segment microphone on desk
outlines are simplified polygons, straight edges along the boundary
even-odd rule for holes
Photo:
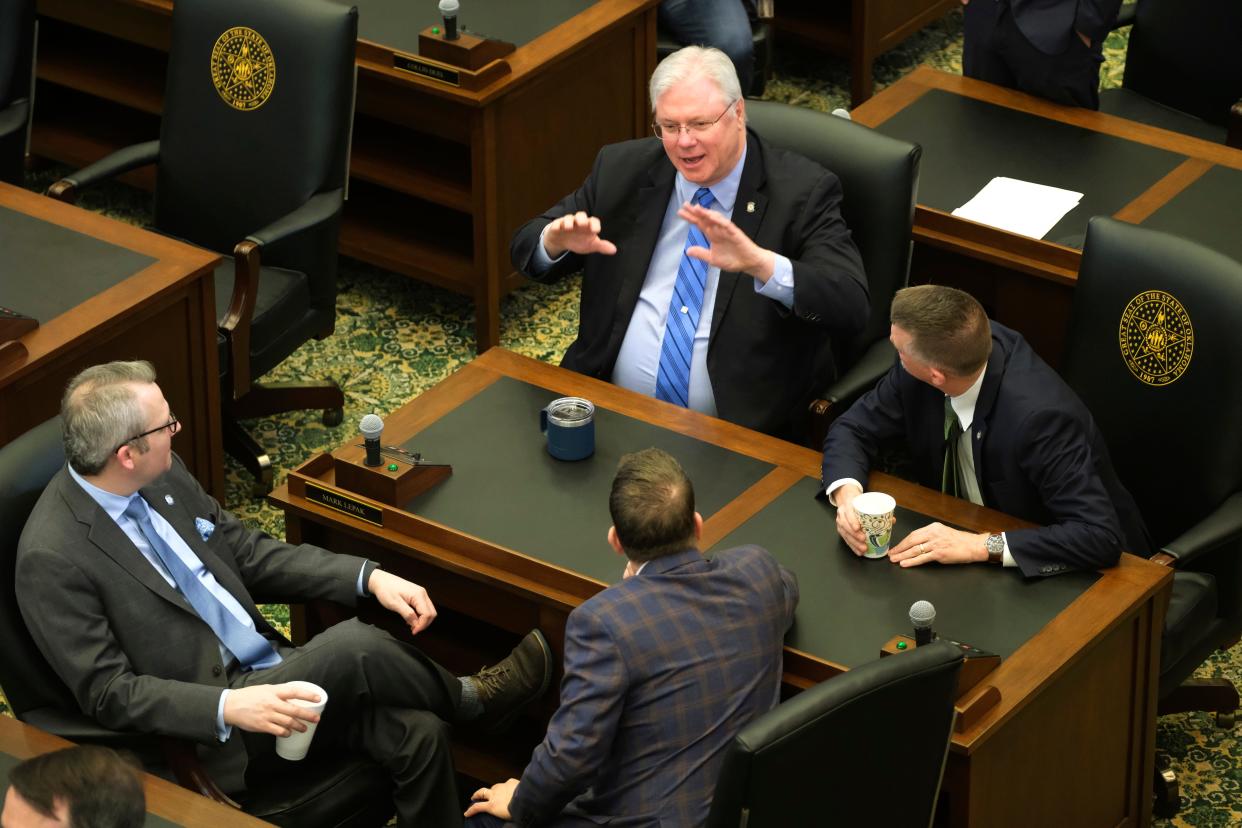
[[[914,603],[909,610],[909,619],[914,629],[915,647],[926,644],[930,644],[934,637],[932,626],[935,620],[936,614],[934,606],[926,600],[921,600]]]
[[[381,465],[381,449],[380,438],[383,428],[383,421],[377,414],[367,414],[361,420],[359,426],[363,436],[366,454],[365,465],[371,467],[377,467]]]
[[[438,7],[443,16],[444,30],[444,40],[454,40],[458,39],[457,25],[457,13],[459,9],[459,4],[458,0],[439,0]]]

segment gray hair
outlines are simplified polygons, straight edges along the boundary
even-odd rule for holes
[[[113,453],[132,436],[146,430],[146,417],[130,384],[155,382],[156,372],[148,361],[116,361],[84,369],[69,382],[62,400],[61,409],[63,438],[66,457],[74,470],[83,475],[94,475],[100,473]],[[141,438],[133,442],[138,451],[147,451],[147,438]]]
[[[726,102],[738,101],[743,97],[736,70],[730,58],[719,49],[699,46],[687,46],[673,53],[658,64],[649,81],[649,93],[652,112],[655,112],[657,101],[672,87],[688,80],[706,77],[717,87]]]

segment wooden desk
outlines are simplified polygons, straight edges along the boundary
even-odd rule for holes
[[[911,281],[950,283],[972,292],[998,320],[1021,331],[1036,350],[1055,367],[1060,362],[1087,221],[1092,215],[1103,214],[1152,228],[1175,232],[1242,259],[1242,238],[1236,232],[1236,216],[1242,208],[1242,151],[1097,112],[1064,106],[987,83],[921,67],[852,112],[854,120],[924,147],[914,231],[916,245]],[[997,174],[1084,192],[1083,202],[1040,241],[950,215]]]
[[[77,241],[91,247],[96,278],[108,287],[90,296],[90,285],[76,284],[84,299],[15,341],[0,347],[0,446],[58,413],[61,395],[69,379],[84,367],[116,359],[148,359],[155,366],[164,395],[187,426],[177,442],[178,452],[205,488],[221,501],[225,495],[213,278],[218,255],[0,182],[0,219],[23,223],[20,231],[0,235],[0,305],[14,302],[5,296],[32,282],[50,293],[66,289],[75,276],[64,263],[60,273],[31,273],[31,263],[45,257],[43,231],[57,236],[52,242]],[[114,258],[119,271],[108,272]]]
[[[476,0],[473,20],[480,20],[480,5],[520,9],[527,24],[552,10],[562,15],[534,28],[543,31],[506,58],[512,70],[476,92],[454,87],[394,68],[394,52],[417,53],[417,31],[439,19],[434,2],[415,4],[385,0],[353,0],[359,8],[358,85],[349,195],[340,240],[341,253],[473,297],[476,305],[476,333],[480,352],[499,342],[499,301],[522,281],[510,265],[508,246],[515,229],[582,184],[601,145],[649,133],[645,87],[655,62],[655,0],[574,0],[518,4],[511,0]],[[127,144],[158,137],[173,0],[39,0],[41,20],[36,114],[32,134],[33,152],[77,167]],[[514,39],[501,16],[494,37]],[[472,26],[471,5],[462,9],[461,25]],[[136,182],[153,186],[150,172]],[[575,6],[583,10],[569,17],[564,10]]]
[[[403,510],[378,504],[381,526],[307,500],[307,482],[335,486],[326,454],[304,463],[271,498],[285,511],[287,539],[369,556],[427,587],[441,614],[418,646],[458,671],[471,671],[532,626],[539,625],[560,654],[567,613],[620,575],[618,560],[602,543],[608,513],[595,494],[611,477],[617,453],[656,444],[677,454],[696,483],[697,504],[704,515],[704,549],[755,526],[785,496],[808,490],[794,500],[821,518],[795,527],[804,549],[769,543],[778,558],[835,566],[843,584],[882,612],[878,623],[855,618],[821,622],[816,613],[836,612],[826,597],[834,581],[800,564],[801,604],[786,649],[786,681],[800,688],[832,677],[856,660],[821,651],[823,632],[853,631],[869,654],[906,625],[903,606],[894,615],[887,592],[910,577],[936,583],[961,604],[990,602],[993,592],[1015,596],[997,614],[1001,626],[1029,609],[1030,597],[1073,583],[1055,578],[1025,582],[1016,571],[982,567],[927,567],[918,572],[852,557],[839,547],[829,510],[811,497],[821,462],[818,453],[495,348],[389,417],[383,439],[419,448],[431,461],[456,463],[454,476]],[[958,704],[982,716],[954,736],[944,787],[950,825],[1140,825],[1149,822],[1160,631],[1172,576],[1170,570],[1125,554],[1120,566],[1095,575],[1079,574],[1078,594],[1009,653],[1000,667]],[[544,458],[536,426],[536,409],[557,395],[584,395],[597,405],[597,456],[571,465]],[[870,484],[893,494],[902,508],[977,530],[1023,526],[1015,519],[877,474]],[[488,780],[519,773],[532,745],[528,742],[507,755],[457,754],[462,769]],[[454,423],[506,422],[514,424],[463,436],[485,446],[472,453],[458,445],[453,456],[441,456]],[[313,606],[295,617],[295,633],[303,635],[335,620],[327,607]],[[955,636],[986,647],[996,625],[962,626]],[[497,540],[535,533],[544,539],[521,550]],[[479,528],[478,514],[526,515]],[[510,482],[516,478],[542,495],[538,507]],[[523,396],[539,401],[525,410],[494,405]],[[996,707],[981,705],[986,684],[1000,691]],[[504,454],[505,463],[487,463],[487,453]],[[466,502],[447,503],[453,492],[467,493]],[[460,516],[450,523],[442,518],[455,508]]]
[[[144,773],[142,777],[145,792],[149,826],[175,825],[187,828],[220,828],[224,826],[257,827],[270,824],[218,803],[158,777]],[[70,747],[73,743],[23,723],[7,715],[0,715],[0,753],[19,760]],[[7,790],[7,770],[0,781],[0,788]]]
[[[780,36],[800,40],[849,60],[851,107],[859,106],[873,95],[873,64],[875,59],[913,34],[961,5],[961,0],[839,0],[832,2],[821,0],[781,0],[775,7],[774,27]]]

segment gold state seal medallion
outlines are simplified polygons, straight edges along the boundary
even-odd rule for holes
[[[1153,386],[1164,386],[1176,381],[1186,370],[1192,358],[1194,343],[1193,327],[1186,309],[1174,296],[1162,291],[1146,291],[1135,296],[1123,310],[1119,327],[1119,337],[1121,354],[1128,368],[1138,380]]]
[[[263,105],[269,98],[274,88],[276,69],[271,49],[261,35],[248,27],[236,27],[225,31],[214,44],[211,55],[211,72],[213,85],[223,100],[234,108],[243,111],[252,111]]]

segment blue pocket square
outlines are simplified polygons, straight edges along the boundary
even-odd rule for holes
[[[208,541],[215,529],[215,525],[207,519],[200,517],[195,517],[195,527],[201,536],[203,541]]]

